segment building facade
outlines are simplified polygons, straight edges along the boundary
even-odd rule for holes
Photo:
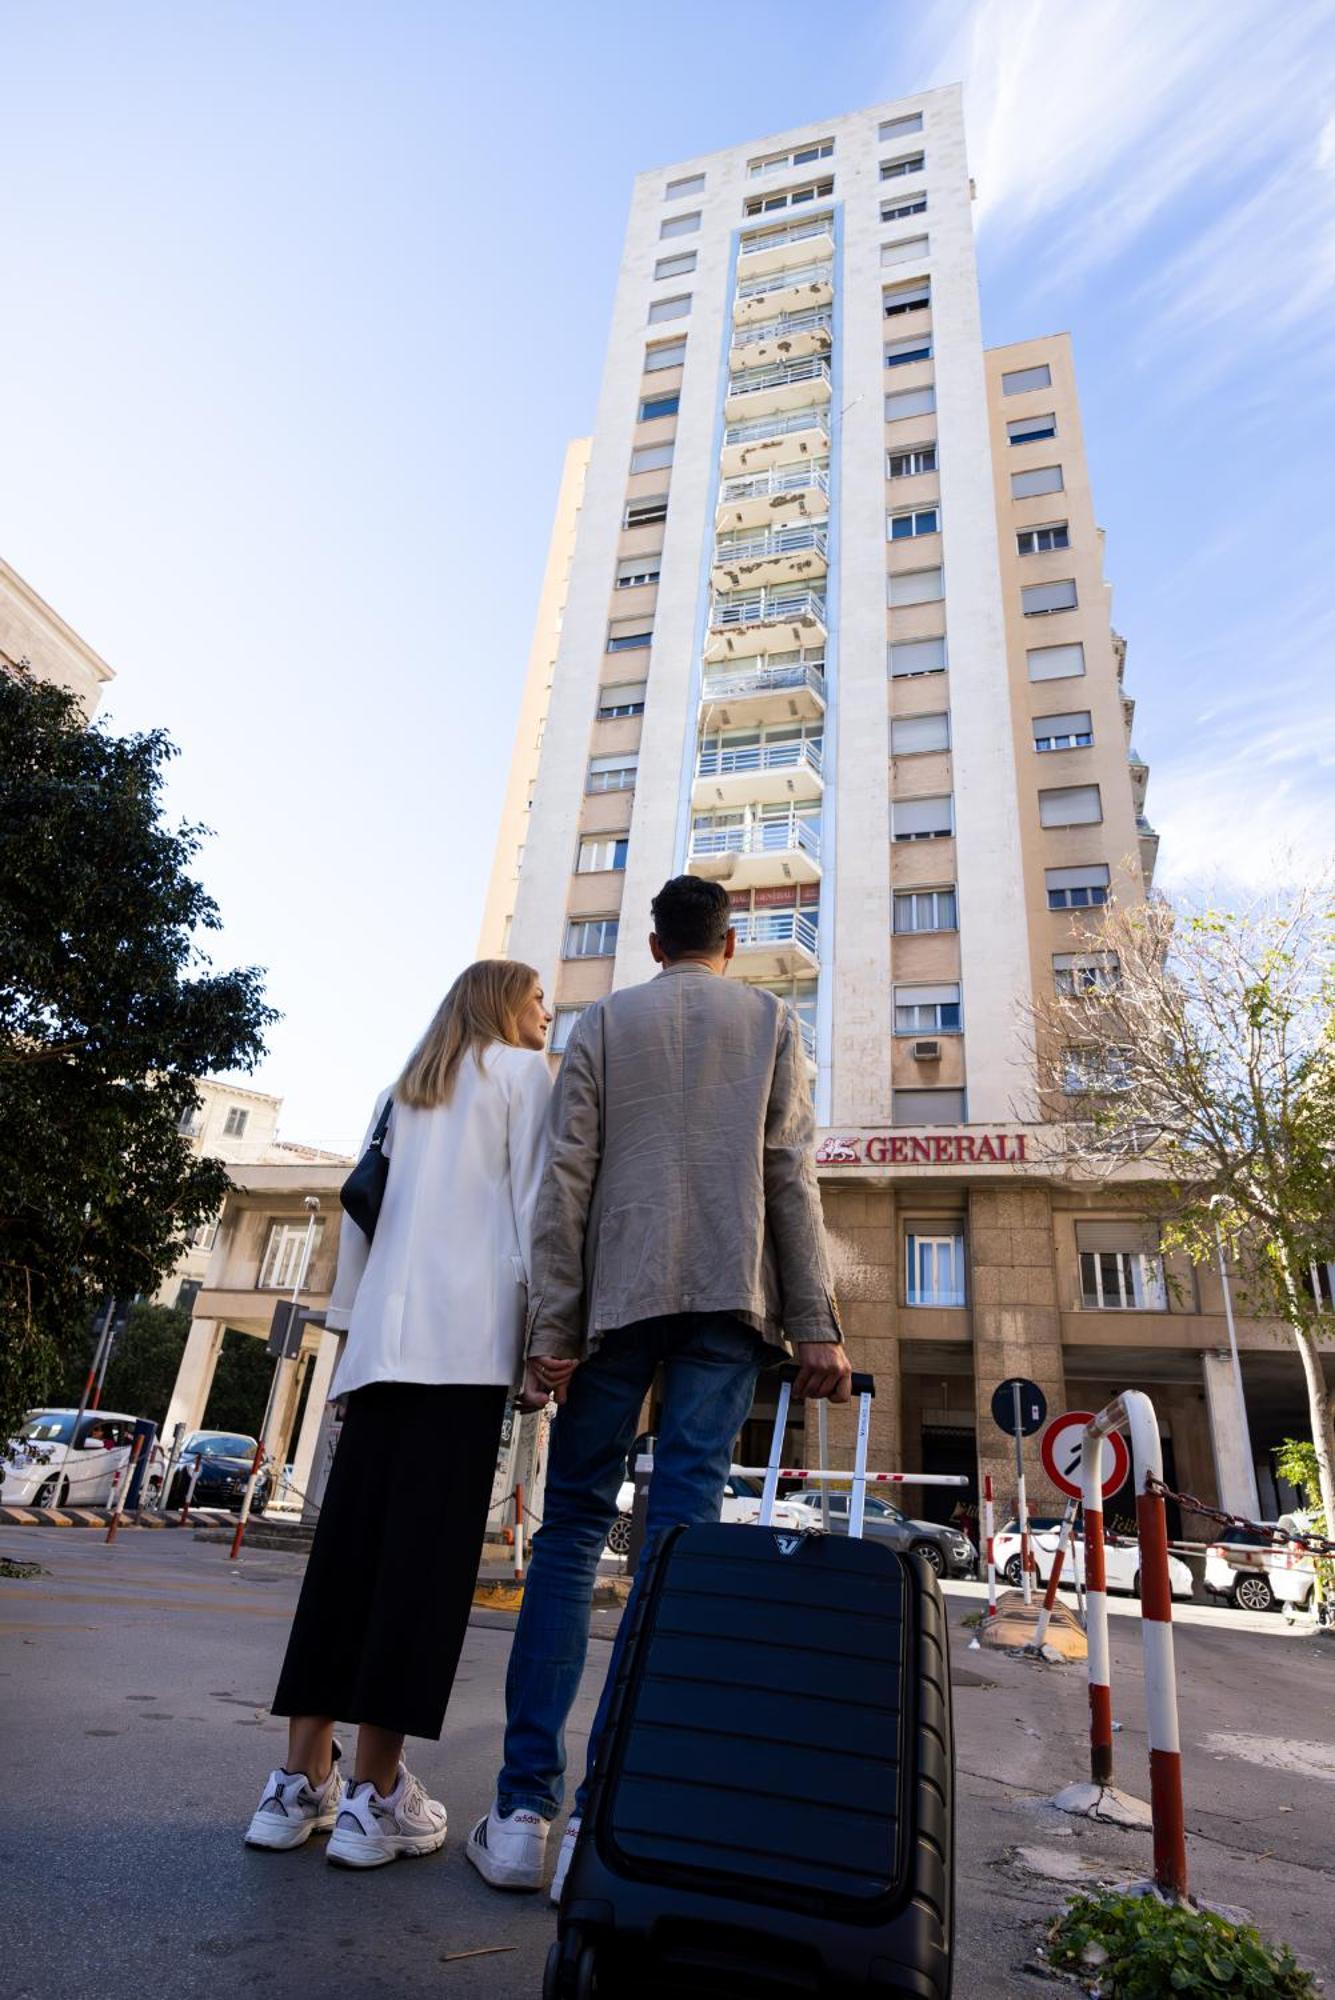
[[[0,671],[37,678],[65,687],[77,697],[87,719],[92,720],[103,689],[114,677],[113,669],[5,562],[0,559]]]
[[[554,1005],[554,1058],[584,1005],[649,973],[649,900],[664,878],[687,869],[726,883],[738,934],[732,975],[781,993],[802,1021],[821,1140],[817,1157],[851,1351],[877,1374],[875,1451],[882,1466],[1010,1480],[1009,1444],[989,1416],[992,1390],[1009,1375],[1034,1378],[1054,1411],[1097,1407],[1120,1386],[1148,1386],[1164,1419],[1169,1475],[1198,1494],[1238,1496],[1249,1456],[1215,1273],[1164,1268],[1150,1185],[1100,1189],[1074,1183],[1039,1116],[1031,1008],[1059,982],[1098,982],[1111,969],[1073,935],[1111,897],[1134,902],[1150,892],[1155,847],[1091,493],[1069,337],[1059,334],[988,352],[982,341],[961,94],[951,87],[683,162],[636,178],[596,419],[572,534],[567,468],[483,944],[533,962]],[[1302,1385],[1284,1328],[1242,1324],[1254,1457],[1301,1421]],[[552,605],[565,596],[554,655]]]

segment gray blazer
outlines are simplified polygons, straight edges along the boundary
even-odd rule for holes
[[[534,1216],[528,1352],[542,1357],[584,1357],[609,1330],[663,1314],[712,1310],[736,1315],[782,1353],[791,1343],[842,1339],[813,1161],[814,1115],[796,1018],[777,996],[683,961],[586,1008],[570,1037],[549,1109],[547,1165]]]

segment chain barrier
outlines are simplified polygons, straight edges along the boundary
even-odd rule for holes
[[[1146,1490],[1161,1499],[1174,1501],[1184,1510],[1225,1527],[1237,1528],[1256,1535],[1275,1546],[1288,1545],[1318,1557],[1335,1560],[1335,1539],[1309,1532],[1291,1531],[1275,1525],[1255,1522],[1246,1517],[1211,1506],[1192,1495],[1175,1491],[1160,1479],[1151,1475],[1146,1478]]]

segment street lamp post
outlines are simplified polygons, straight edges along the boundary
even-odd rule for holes
[[[1256,1480],[1248,1417],[1225,1250],[1219,1220],[1213,1212],[1218,1196],[1210,1202],[1229,1341],[1230,1356],[1245,1460],[1244,1490],[1248,1511],[1253,1518],[1259,1516],[1260,1503]]]

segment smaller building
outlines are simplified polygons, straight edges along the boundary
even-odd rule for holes
[[[15,675],[26,675],[62,686],[76,695],[88,720],[93,719],[104,686],[114,678],[113,669],[6,563],[0,558],[0,670]]]

